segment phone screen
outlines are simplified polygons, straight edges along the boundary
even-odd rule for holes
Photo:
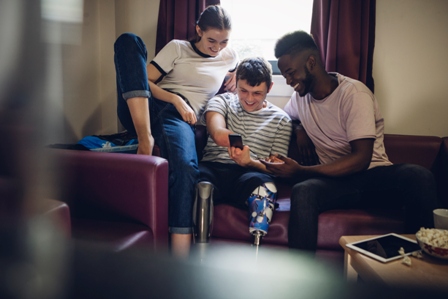
[[[232,147],[236,147],[241,149],[242,151],[243,147],[243,143],[241,135],[237,134],[229,134],[229,138],[230,146]]]

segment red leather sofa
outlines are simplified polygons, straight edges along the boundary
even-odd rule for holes
[[[112,153],[51,149],[55,164],[53,171],[59,179],[59,194],[52,198],[64,198],[71,208],[73,238],[106,243],[118,250],[139,246],[164,250],[168,245],[168,227],[167,222],[168,200],[168,161],[156,156],[146,157],[132,154]],[[338,242],[341,235],[380,234],[394,232],[398,233],[403,232],[403,222],[401,210],[381,209],[372,210],[358,209],[327,211],[319,216],[318,250],[316,256],[342,262],[343,251]],[[441,206],[448,207],[448,187],[446,183],[448,176],[448,138],[428,136],[395,135],[385,134],[386,151],[393,163],[412,163],[424,166],[432,171],[436,177]],[[248,223],[247,212],[228,205],[217,205],[214,210],[214,221],[211,242],[239,242],[251,244],[252,239],[248,232]],[[274,215],[268,235],[263,238],[261,245],[287,248],[287,229],[289,214],[289,199],[292,185],[279,184],[279,206]],[[204,127],[198,127],[196,134],[199,157],[206,140],[206,132]],[[295,141],[291,140],[290,157],[297,157]]]
[[[161,157],[119,153],[103,153],[87,151],[60,149],[49,149],[51,163],[48,168],[48,172],[52,177],[54,187],[48,196],[65,201],[70,206],[72,235],[75,240],[98,243],[116,251],[120,251],[132,248],[142,248],[160,251],[164,251],[168,246],[168,165],[166,160]]]
[[[31,211],[28,211],[28,218],[32,220],[45,217],[49,221],[50,225],[54,226],[58,230],[60,235],[67,239],[71,238],[72,233],[71,226],[72,226],[69,206],[66,203],[59,200],[49,199],[41,199],[34,205]]]
[[[358,235],[381,234],[393,232],[400,233],[404,232],[404,224],[401,209],[350,209],[348,210],[335,210],[324,212],[319,216],[318,249],[316,256],[332,260],[336,259],[342,261],[343,251],[339,244],[339,238],[344,235]],[[429,136],[400,135],[386,134],[384,140],[387,154],[393,163],[411,163],[420,165],[427,168],[433,172],[437,180],[440,205],[444,207],[448,207],[448,147],[448,137],[444,138]],[[212,240],[235,240],[250,243],[252,239],[248,232],[248,219],[247,212],[228,205],[217,205],[214,210],[214,225],[212,233]],[[270,226],[268,235],[263,238],[261,244],[279,246],[288,246],[287,232],[290,204],[289,199],[292,186],[287,184],[279,184],[278,189],[278,199],[279,207],[275,212]],[[297,158],[297,148],[293,139],[290,146],[289,157]],[[204,138],[201,131],[198,138]]]

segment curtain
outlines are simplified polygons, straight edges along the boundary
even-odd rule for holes
[[[320,50],[321,55],[327,71],[337,72],[365,83],[373,93],[374,89],[374,83],[372,75],[372,67],[375,36],[375,16],[376,0],[314,0],[311,27],[311,32]]]
[[[204,10],[207,5],[220,4],[220,0],[184,0],[180,1],[176,0],[160,0],[156,44],[156,54],[171,40],[174,39],[191,40],[195,35],[195,25],[200,13]]]

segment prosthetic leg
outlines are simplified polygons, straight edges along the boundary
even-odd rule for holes
[[[213,218],[213,194],[214,186],[209,182],[204,181],[200,182],[196,185],[196,195],[194,204],[193,209],[193,213],[194,233],[195,243],[208,243],[211,234],[212,226],[211,226]]]
[[[250,196],[247,201],[249,207],[250,219],[249,231],[254,237],[254,245],[258,246],[260,242],[261,237],[265,236],[268,232],[269,224],[272,218],[276,200],[277,198],[277,190],[273,182],[267,182],[260,186],[255,189]]]

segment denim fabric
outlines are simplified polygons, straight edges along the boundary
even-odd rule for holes
[[[160,148],[161,156],[165,158],[169,161],[169,228],[171,233],[186,234],[192,233],[192,212],[195,193],[195,186],[198,180],[199,173],[198,166],[198,160],[196,151],[194,127],[183,121],[180,115],[172,104],[154,99],[150,102],[151,124],[153,137]]]
[[[153,98],[150,91],[146,72],[147,54],[146,48],[142,40],[137,35],[126,33],[119,37],[115,43],[115,62],[117,81],[117,93],[118,97],[117,110],[118,116],[123,126],[130,132],[135,133],[135,131],[130,113],[126,100],[132,97],[148,97],[152,134],[156,143],[160,147],[161,155],[169,161],[169,229],[171,233],[187,234],[192,233],[192,209],[196,183],[199,175],[195,141],[194,127],[183,121],[180,115],[172,104]]]
[[[297,183],[293,188],[291,198],[291,210],[288,231],[288,241],[290,247],[298,249],[315,251],[317,246],[318,222],[318,217],[320,213],[328,210],[361,207],[403,207],[405,212],[405,229],[407,233],[415,233],[421,227],[433,227],[433,209],[437,207],[437,200],[435,180],[430,171],[420,166],[409,164],[399,164],[390,166],[382,166],[349,176],[340,178],[313,178]]]
[[[123,33],[116,41],[114,45],[114,59],[116,71],[117,98],[117,114],[123,126],[132,134],[136,134],[128,106],[127,105],[126,100],[133,97],[145,97],[150,98],[151,95],[146,71],[147,53],[146,47],[140,37],[130,33]]]
[[[249,197],[256,188],[268,182],[274,182],[273,177],[268,174],[242,167],[236,164],[228,164],[216,162],[199,162],[200,177],[199,181],[207,181],[213,184],[215,188],[214,200],[216,205],[217,204],[225,203],[243,209],[248,209],[246,202]]]

